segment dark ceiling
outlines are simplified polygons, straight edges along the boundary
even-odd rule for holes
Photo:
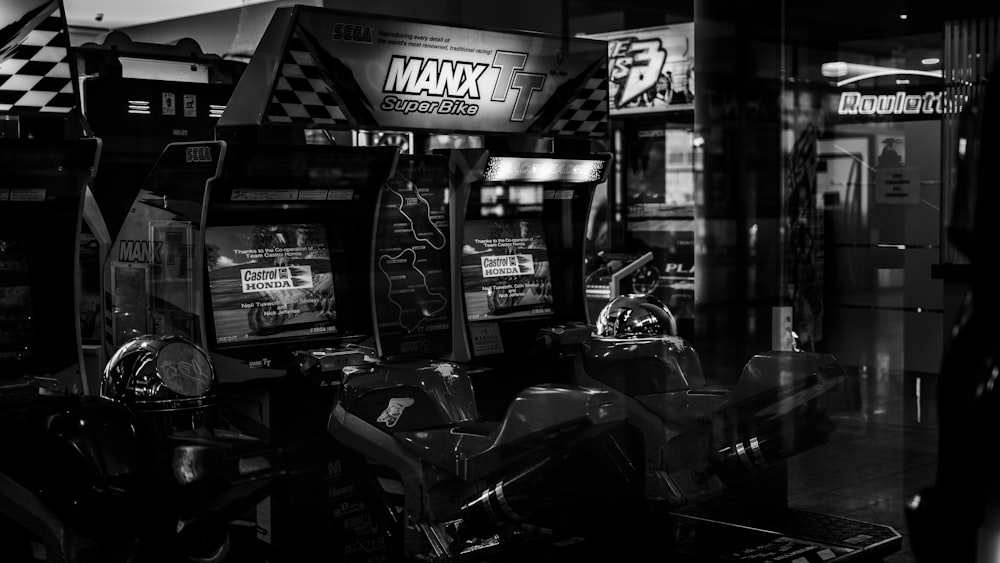
[[[694,21],[696,11],[700,19],[706,17],[719,21],[738,23],[778,30],[784,18],[784,32],[788,38],[811,42],[836,43],[899,36],[941,32],[945,21],[965,18],[1000,15],[1000,4],[978,0],[827,0],[680,0],[569,0],[570,10],[574,15],[617,11],[625,13],[626,28],[652,26],[682,21]]]

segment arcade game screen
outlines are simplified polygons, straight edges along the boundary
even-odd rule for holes
[[[216,346],[223,347],[276,339],[296,338],[337,333],[333,270],[324,226],[320,224],[280,224],[282,225],[213,226],[206,229],[206,254]]]
[[[462,274],[467,320],[478,321],[544,316],[552,313],[552,289],[548,250],[546,245],[541,217],[543,187],[539,185],[482,186],[477,197],[470,198],[463,236],[462,261]]]
[[[26,249],[20,240],[0,232],[0,365],[8,365],[29,359],[32,351],[30,345],[33,337],[32,322],[32,299]]]

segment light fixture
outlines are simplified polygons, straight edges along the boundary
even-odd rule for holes
[[[135,114],[150,115],[150,102],[146,100],[128,100],[128,107],[127,112],[131,114]]]
[[[595,181],[603,175],[603,169],[605,164],[603,160],[578,159],[544,159],[524,157],[503,156],[505,157],[489,157],[483,179],[493,182],[514,181],[547,182],[557,181],[566,182],[582,182]]]
[[[834,62],[830,62],[822,64],[821,69],[822,76],[833,78],[839,78],[847,75],[849,71],[848,63],[841,61]]]
[[[907,14],[903,13],[899,15],[899,19],[904,20],[908,19],[907,18]]]
[[[940,59],[935,57],[931,57],[929,58],[925,58],[921,60],[921,64],[926,65],[933,65],[938,64],[940,63]]]
[[[940,70],[928,70],[906,69],[835,61],[821,64],[821,72],[824,77],[839,78],[836,86],[841,87],[851,83],[883,76],[924,76],[934,78],[941,78],[942,74]]]

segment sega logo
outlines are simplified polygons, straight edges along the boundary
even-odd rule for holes
[[[197,146],[193,147],[187,147],[185,153],[185,163],[199,163],[212,162],[212,157],[210,147],[206,146]]]
[[[351,24],[338,23],[334,25],[332,39],[335,41],[341,41],[372,44],[373,29],[371,26]]]

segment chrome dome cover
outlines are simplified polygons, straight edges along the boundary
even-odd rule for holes
[[[143,335],[129,341],[118,348],[105,367],[99,394],[105,399],[124,403],[131,407],[146,410],[171,410],[202,407],[215,401],[216,372],[207,353],[188,339],[178,335]]]
[[[654,296],[646,294],[630,294],[617,297],[609,302],[601,311],[596,324],[597,336],[621,338],[647,338],[653,336],[677,336],[676,320],[665,304]]]

